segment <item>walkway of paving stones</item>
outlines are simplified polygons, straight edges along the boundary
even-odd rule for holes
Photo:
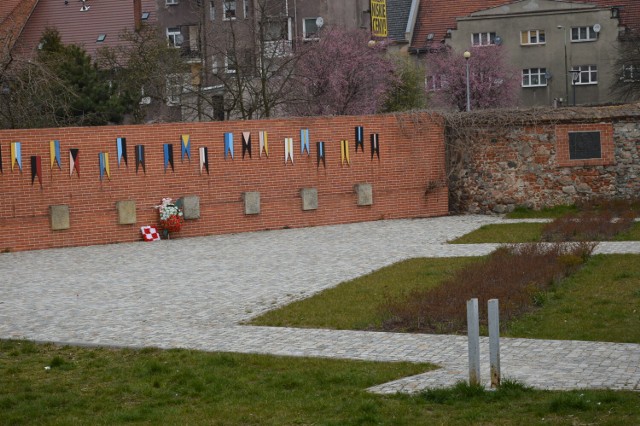
[[[449,245],[445,242],[486,224],[508,222],[497,217],[479,216],[459,216],[429,219],[400,220],[162,241],[155,243],[135,243],[0,254],[0,337],[75,344],[133,347],[190,348],[203,350],[392,361],[418,361],[439,364],[442,369],[371,388],[377,392],[413,392],[428,387],[450,386],[467,375],[466,337],[430,335],[241,326],[241,322],[263,312],[406,258],[419,257],[471,256],[487,254],[495,248],[495,244]],[[640,389],[640,345],[591,342],[501,339],[502,376],[517,379],[536,388],[555,389],[586,388]],[[596,253],[640,253],[640,243],[600,243]],[[482,376],[488,380],[488,342],[482,339]]]

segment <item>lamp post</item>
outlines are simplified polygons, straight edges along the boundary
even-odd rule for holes
[[[466,65],[466,110],[468,113],[471,109],[470,94],[470,89],[469,68],[469,60],[471,56],[471,54],[469,51],[465,51],[463,55],[465,59]]]
[[[557,28],[560,29],[564,30],[564,63],[565,95],[565,102],[568,102],[568,96],[569,92],[568,85],[568,71],[567,48],[567,29],[563,26],[558,24]]]

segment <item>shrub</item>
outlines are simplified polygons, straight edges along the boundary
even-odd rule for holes
[[[542,232],[542,241],[596,241],[609,240],[619,233],[624,232],[629,230],[633,224],[635,215],[633,211],[627,210],[617,211],[607,209],[603,210],[589,210],[574,214],[567,215],[556,219],[545,226]]]
[[[489,299],[499,299],[500,315],[502,321],[506,322],[543,303],[547,297],[546,293],[555,283],[577,270],[593,251],[595,243],[542,243],[502,246],[492,253],[485,262],[462,269],[453,277],[435,288],[427,290],[416,290],[400,300],[389,300],[380,308],[385,319],[382,328],[389,331],[402,331],[436,333],[461,333],[466,331],[466,301],[472,298],[478,298],[481,311],[481,325],[487,325],[485,309]]]

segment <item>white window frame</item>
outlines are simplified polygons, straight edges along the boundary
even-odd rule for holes
[[[225,73],[229,74],[233,74],[237,73],[238,67],[238,63],[237,56],[234,55],[235,59],[235,68],[231,68],[230,69],[229,56],[227,53],[225,56]]]
[[[446,87],[446,77],[443,75],[427,75],[425,79],[425,86],[428,92],[434,92],[439,91]]]
[[[547,72],[546,68],[537,67],[539,68],[530,68],[522,70],[522,80],[521,85],[523,88],[534,87],[544,87],[548,85],[546,74]],[[533,83],[534,79],[537,80],[537,83]]]
[[[212,73],[216,75],[220,72],[218,60],[216,56],[213,56],[212,59],[211,64]]]
[[[584,26],[580,27],[571,27],[571,43],[582,42],[590,42],[598,40],[598,33],[594,31],[593,26]],[[577,37],[574,37],[574,31],[577,31]],[[583,38],[582,30],[586,33]]]
[[[210,19],[211,21],[215,21],[215,17],[216,13],[215,12],[215,1],[211,0],[210,1],[210,5],[209,9],[210,15]]]
[[[179,4],[179,0],[165,0],[165,5],[167,6],[171,6]]]
[[[495,45],[496,32],[482,32],[478,33],[471,33],[471,42],[472,46],[484,46]]]
[[[541,45],[546,44],[546,39],[545,30],[525,30],[520,32],[520,44],[524,46],[533,45]],[[542,41],[540,40],[541,36],[545,39]],[[526,41],[523,39],[526,34]]]
[[[317,26],[315,22],[317,19],[317,17],[310,17],[308,18],[303,18],[303,39],[306,40],[319,40],[319,38],[317,35],[319,28],[317,28]],[[313,20],[316,27],[316,32],[314,32],[310,38],[307,34],[307,21],[311,21],[309,20]]]
[[[237,18],[237,0],[223,0],[223,20],[226,21],[236,20]],[[233,16],[227,16],[229,11],[233,11]]]
[[[181,32],[180,27],[167,27],[166,34],[169,46],[176,48],[180,48],[184,40]]]
[[[622,66],[622,73],[619,80],[626,82],[633,82],[640,81],[640,65],[636,65],[632,64],[626,65],[626,64]]]
[[[579,76],[578,80],[574,82],[572,78],[572,72],[569,77],[572,79],[572,85],[598,85],[598,72],[597,65],[582,65],[580,66],[572,66],[571,71],[579,71]]]
[[[248,0],[243,0],[243,15],[244,19],[247,19],[249,16],[249,4]]]

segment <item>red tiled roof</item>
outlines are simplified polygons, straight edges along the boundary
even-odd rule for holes
[[[465,16],[477,11],[494,7],[505,4],[513,3],[513,1],[499,0],[421,0],[419,7],[412,47],[416,49],[424,49],[430,47],[429,42],[435,47],[439,46],[449,28],[453,29],[457,27],[456,18]],[[593,4],[603,7],[620,7],[620,24],[635,30],[640,30],[640,0],[574,0],[573,3],[586,3]],[[427,36],[430,32],[434,34],[432,43],[427,41]]]
[[[59,31],[63,43],[83,46],[90,55],[94,54],[99,47],[107,45],[113,47],[123,43],[118,36],[125,28],[134,31],[134,2],[118,0],[87,0],[85,4],[90,7],[88,11],[81,12],[82,2],[75,0],[70,0],[65,4],[64,0],[50,1],[40,1],[33,12],[16,46],[19,51],[26,53],[35,51],[44,30],[48,27],[55,27]],[[157,6],[155,0],[142,0],[142,12],[150,12],[150,20],[155,22]],[[96,43],[99,34],[106,34],[106,39],[101,43]]]
[[[34,8],[39,0],[8,0],[0,4],[0,41],[2,49],[11,50],[16,42],[29,18]]]

